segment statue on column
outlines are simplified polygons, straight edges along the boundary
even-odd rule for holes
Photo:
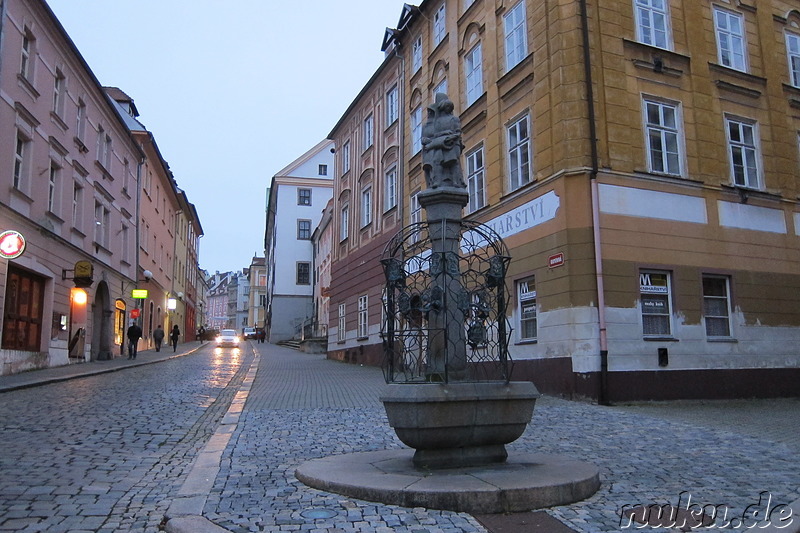
[[[463,148],[461,140],[461,127],[460,120],[453,114],[454,104],[444,93],[437,93],[433,104],[428,107],[428,118],[422,129],[423,163],[423,168],[428,189],[436,189],[440,187],[445,187],[466,189],[460,162],[460,158]]]

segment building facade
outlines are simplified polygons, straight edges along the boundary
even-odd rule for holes
[[[404,117],[402,113],[404,56],[390,52],[383,63],[349,107],[329,135],[336,145],[333,218],[332,223],[329,299],[328,356],[335,359],[380,364],[383,356],[381,332],[382,302],[382,270],[379,260],[387,243],[403,225],[407,189],[401,177],[406,172],[401,150],[404,140]]]
[[[50,366],[118,356],[132,302],[125,294],[136,278],[136,216],[137,168],[144,155],[132,138],[122,117],[49,8],[40,1],[6,0],[0,13],[0,179],[0,232],[13,231],[0,264],[0,288],[3,324],[0,357],[3,374]],[[25,252],[17,256],[14,249],[25,238]]]
[[[421,132],[426,109],[438,91],[448,93],[460,115],[465,147],[462,162],[471,199],[464,215],[490,225],[503,236],[512,253],[507,290],[515,296],[509,313],[514,379],[530,379],[544,392],[611,400],[789,395],[798,393],[800,322],[800,209],[797,192],[800,169],[800,17],[796,3],[785,0],[725,2],[618,0],[611,2],[552,0],[437,0],[404,7],[397,30],[388,30],[384,48],[404,56],[402,109],[406,119],[402,150],[405,223],[419,220],[415,195],[425,187],[421,163]],[[378,316],[377,302],[368,301],[367,316]]]
[[[265,239],[265,256],[267,279],[267,312],[266,321],[267,339],[272,343],[301,337],[303,328],[313,317],[313,299],[312,272],[313,252],[311,237],[313,230],[319,223],[323,209],[332,196],[333,186],[332,170],[333,164],[333,142],[326,140],[321,142],[283,169],[272,178],[268,193]]]
[[[249,295],[248,318],[248,325],[258,329],[263,329],[266,322],[266,269],[264,257],[253,256],[248,272],[248,281],[250,289]]]

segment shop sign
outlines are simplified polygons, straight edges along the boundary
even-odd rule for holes
[[[20,232],[13,230],[8,230],[0,233],[0,257],[7,259],[14,259],[22,255],[26,247],[26,241],[24,237]]]

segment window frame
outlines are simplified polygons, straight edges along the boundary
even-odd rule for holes
[[[20,63],[19,72],[20,76],[28,82],[32,84],[34,78],[34,74],[36,53],[36,39],[29,26],[23,26],[22,41],[20,48]]]
[[[386,92],[386,115],[387,127],[391,125],[399,119],[399,89],[397,84],[396,84]]]
[[[515,281],[516,303],[516,308],[517,316],[516,323],[518,327],[517,343],[533,343],[538,341],[538,301],[535,276],[528,276]],[[524,309],[526,305],[532,305],[533,312],[533,316],[526,317]],[[533,328],[533,335],[529,335],[531,323]],[[533,291],[530,290],[530,284],[533,284]]]
[[[360,211],[361,217],[360,221],[362,229],[368,226],[372,223],[372,212],[373,208],[372,187],[371,185],[365,187],[361,190],[360,201]]]
[[[526,113],[511,122],[506,126],[508,181],[509,192],[516,190],[531,182],[533,173],[531,152],[531,133],[530,114]],[[512,129],[520,129],[516,127],[524,122],[526,126],[527,134],[524,138],[524,140],[518,141],[512,145]],[[514,161],[518,163],[516,168],[520,169],[527,166],[526,177],[525,181],[521,181],[522,171],[519,170],[520,178],[515,181],[514,174]],[[526,156],[527,160],[523,163],[520,162],[522,155]]]
[[[653,339],[674,338],[674,329],[672,319],[672,300],[673,296],[672,285],[672,274],[670,271],[650,269],[642,269],[639,273],[639,304],[643,338],[648,339]],[[646,317],[666,317],[666,321],[667,331],[658,331],[650,332],[646,331]],[[646,312],[645,296],[646,294],[655,296],[648,296],[652,302],[663,301],[667,313],[651,311]],[[652,276],[663,276],[666,282],[665,285],[652,285]],[[663,300],[657,299],[657,295],[664,295]],[[644,281],[649,281],[650,283],[646,285]],[[659,305],[652,305],[654,309]],[[649,287],[645,292],[644,287]]]
[[[345,204],[341,207],[340,214],[340,242],[346,241],[349,237],[349,204]]]
[[[340,303],[338,306],[338,315],[337,342],[344,342],[346,339],[346,303]]]
[[[63,119],[66,99],[67,95],[67,80],[61,69],[57,68],[54,79],[53,94],[53,108],[52,110],[58,117]]]
[[[432,20],[432,36],[433,48],[436,48],[444,39],[447,33],[446,28],[446,2],[443,1],[437,10],[434,12]]]
[[[728,156],[731,182],[734,187],[739,187],[760,190],[763,185],[762,176],[761,154],[760,149],[758,122],[738,116],[725,115],[725,130],[728,149]],[[740,138],[746,137],[745,127],[751,129],[752,144],[748,145],[745,141],[736,141],[731,138],[731,124],[738,124],[739,134]],[[742,150],[742,169],[748,171],[743,176],[745,183],[737,183],[736,168],[737,168],[735,151]],[[753,162],[755,167],[755,184],[751,183],[750,167],[744,162],[744,156],[752,155]]]
[[[467,212],[472,213],[486,206],[485,190],[486,186],[485,179],[485,158],[483,144],[468,152],[465,157],[467,180],[467,188],[469,196],[469,201],[467,205]],[[476,162],[479,157],[479,166]]]
[[[58,216],[60,212],[58,206],[61,197],[59,188],[60,187],[62,168],[59,164],[51,159],[49,164],[48,181],[47,211]]]
[[[729,339],[733,338],[732,326],[731,281],[731,277],[726,275],[706,274],[705,272],[702,276],[703,320],[704,329],[706,337],[710,340],[721,339]],[[707,294],[706,289],[706,280],[712,280],[723,281],[724,295]],[[712,334],[709,330],[709,319],[717,321],[724,320],[727,333],[720,335]],[[715,315],[710,313],[709,299],[717,301],[724,301],[725,315]]]
[[[297,205],[302,206],[311,206],[313,193],[311,188],[306,188],[298,187],[297,192]]]
[[[464,61],[465,77],[465,94],[467,107],[477,101],[483,93],[482,58],[482,43],[478,41],[465,55]],[[477,52],[477,62],[475,57]]]
[[[412,74],[417,72],[421,69],[423,61],[423,49],[422,36],[420,35],[412,42]]]
[[[327,176],[328,165],[326,164],[318,164],[318,175],[321,176]]]
[[[397,206],[397,195],[398,173],[398,169],[397,165],[393,165],[384,173],[384,211],[389,211]]]
[[[358,312],[357,337],[360,339],[368,338],[369,334],[368,327],[369,329],[368,314],[369,307],[368,300],[368,295],[365,294],[358,297]]]
[[[422,106],[420,105],[413,109],[411,113],[411,148],[412,156],[418,154],[422,149]]]
[[[527,27],[525,1],[521,0],[508,10],[503,17],[506,72],[510,71],[517,65],[522,62],[527,55],[528,46],[527,37]],[[519,21],[511,21],[512,18],[519,18]],[[516,11],[521,9],[521,14]],[[509,27],[511,23],[514,27]]]
[[[30,181],[31,153],[32,141],[19,127],[16,131],[15,153],[12,180],[12,184],[13,188],[26,194]]]
[[[297,240],[310,240],[312,232],[312,221],[309,219],[297,219]]]
[[[364,120],[363,125],[363,150],[366,150],[374,145],[374,116],[371,112]]]
[[[351,169],[351,143],[349,139],[342,145],[342,176],[346,175]]]
[[[311,262],[305,261],[296,261],[296,285],[311,285]]]
[[[648,97],[644,97],[642,107],[645,135],[645,145],[647,153],[647,159],[648,171],[653,173],[680,177],[684,175],[684,154],[682,120],[682,111],[680,103]],[[668,147],[670,137],[674,140],[676,150],[673,163],[677,164],[677,169],[672,168]],[[657,106],[659,123],[650,122],[649,106]],[[652,138],[654,133],[657,133],[661,144],[660,155],[654,149]],[[670,126],[664,113],[666,109],[672,110],[674,126]],[[657,163],[662,166],[659,170]]]
[[[715,36],[717,45],[717,53],[719,64],[726,67],[743,72],[748,72],[748,60],[745,21],[744,15],[715,5],[713,8],[713,16]],[[736,34],[730,27],[730,20],[737,19],[741,30],[741,34]],[[735,49],[736,42],[740,44],[741,49],[737,51],[732,49],[726,51],[723,45],[726,40],[724,37],[730,38],[729,44]],[[720,17],[726,17],[728,28],[723,28],[720,24]],[[737,57],[741,56],[741,64],[738,64]],[[730,54],[730,58],[726,60],[726,53]]]
[[[671,31],[671,24],[668,0],[634,0],[634,5],[636,24],[637,40],[642,43],[659,48],[668,50],[672,50],[673,46]],[[663,21],[663,27],[657,28],[656,20],[660,16]],[[659,44],[657,37],[659,33],[663,34],[664,45]],[[650,24],[648,27],[643,19],[646,13],[649,17]],[[660,1],[664,7],[661,8],[653,4]]]
[[[787,31],[785,35],[786,37],[786,45],[788,65],[788,69],[790,81],[790,85],[796,88],[800,88],[800,34]]]

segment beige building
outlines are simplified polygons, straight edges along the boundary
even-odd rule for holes
[[[690,0],[632,0],[603,2],[552,0],[437,0],[404,7],[397,30],[388,30],[384,49],[402,58],[402,112],[405,124],[402,154],[404,223],[416,220],[415,194],[424,189],[421,165],[421,128],[435,92],[448,92],[461,119],[465,149],[462,162],[471,200],[464,213],[497,229],[512,251],[508,288],[515,297],[509,318],[514,328],[510,347],[515,379],[532,379],[542,391],[614,401],[650,398],[737,397],[797,394],[800,375],[800,274],[800,208],[797,194],[800,164],[800,14],[796,3],[787,0],[714,2]]]

